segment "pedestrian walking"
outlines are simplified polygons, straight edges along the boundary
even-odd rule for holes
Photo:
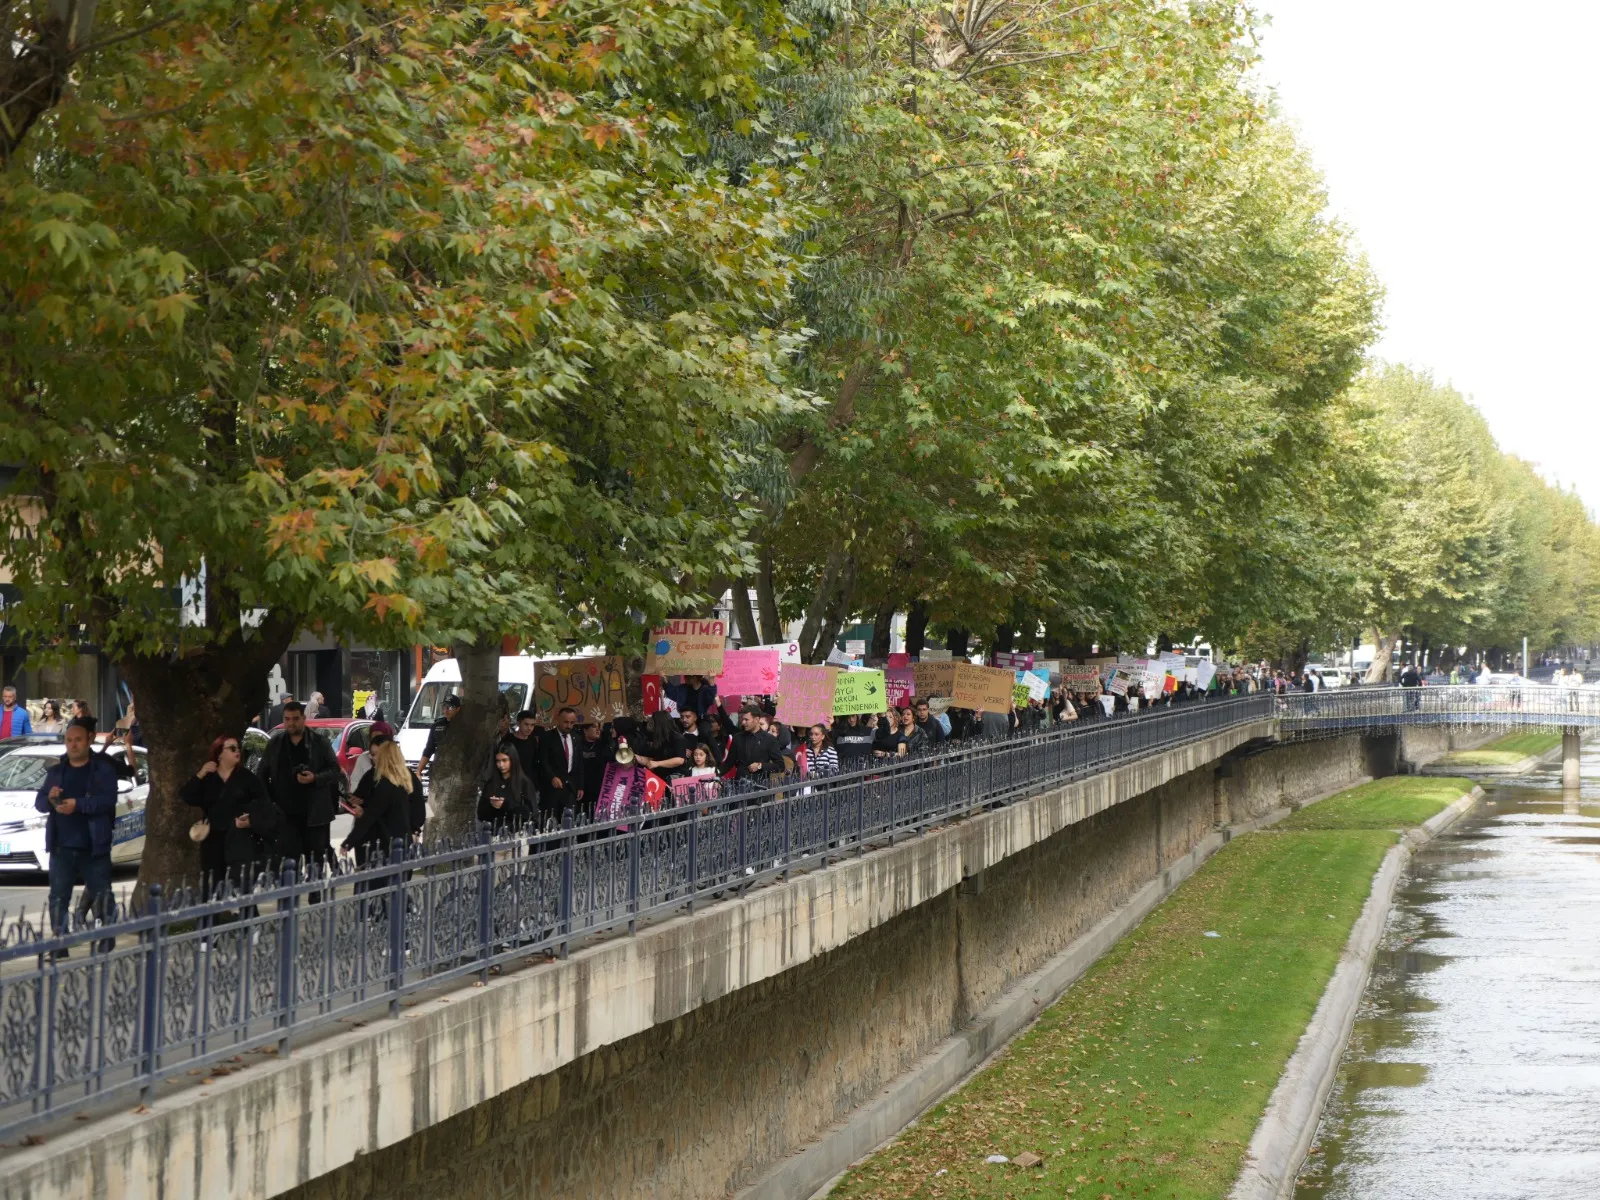
[[[229,734],[214,740],[208,759],[178,792],[181,802],[200,809],[204,816],[191,827],[190,836],[200,843],[202,875],[210,886],[230,878],[246,889],[260,871],[270,869],[283,819],[259,777],[242,767],[242,740]]]
[[[555,727],[542,733],[540,747],[538,788],[540,795],[540,815],[542,823],[560,822],[565,809],[576,807],[582,782],[577,771],[579,760],[574,732],[578,716],[577,709],[563,706],[556,714]]]
[[[283,817],[279,838],[279,851],[290,862],[305,858],[308,864],[332,862],[330,832],[341,769],[327,740],[305,726],[304,707],[293,699],[284,705],[282,730],[272,735],[258,768],[261,781]]]
[[[395,843],[407,844],[422,830],[426,820],[426,805],[419,776],[409,768],[397,743],[390,736],[374,737],[371,751],[373,765],[350,800],[343,806],[355,819],[350,832],[341,845],[342,851],[355,854],[358,864],[364,866],[375,857],[390,853]]]
[[[0,740],[15,737],[29,736],[33,732],[29,713],[25,705],[19,703],[17,688],[8,684],[0,692]]]
[[[65,933],[66,915],[74,887],[81,882],[84,887],[82,910],[92,909],[101,921],[110,920],[112,904],[111,877],[111,846],[117,794],[117,777],[108,760],[90,751],[92,729],[76,720],[65,730],[65,753],[48,770],[35,799],[35,810],[46,814],[45,846],[49,859],[49,916],[54,933]],[[59,950],[54,956],[65,957],[66,950]]]
[[[286,691],[279,696],[269,709],[266,721],[266,728],[270,731],[276,730],[283,722],[283,715],[286,709],[287,705],[295,701],[294,694]]]
[[[436,718],[431,727],[417,766],[419,777],[427,773],[428,765],[437,752],[443,738],[447,736],[450,723],[459,712],[461,707],[461,700],[458,695],[452,694],[445,697],[442,703],[440,716]]]
[[[57,735],[65,733],[66,722],[61,713],[59,702],[52,699],[48,699],[43,702],[41,718],[33,727],[34,733],[42,735]]]
[[[523,774],[518,757],[512,749],[503,746],[495,751],[492,775],[481,787],[477,811],[477,820],[488,825],[495,834],[516,830],[535,818],[537,811],[537,801],[530,783]]]
[[[740,730],[732,735],[728,763],[739,780],[765,780],[769,773],[782,767],[781,750],[776,737],[762,729],[762,712],[752,704],[742,707],[740,714]]]

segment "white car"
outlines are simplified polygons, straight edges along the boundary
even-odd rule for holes
[[[29,741],[0,756],[0,872],[36,872],[48,870],[48,856],[45,849],[46,815],[35,810],[35,798],[50,768],[66,752],[62,743],[37,743]],[[135,779],[119,778],[116,814],[113,829],[112,864],[136,864],[141,857],[145,835],[145,806],[149,792],[145,749],[134,747]],[[116,744],[105,752],[121,756],[126,752]]]
[[[1305,669],[1307,674],[1318,676],[1324,689],[1336,688],[1348,685],[1350,681],[1350,673],[1346,668],[1317,664],[1308,664]]]

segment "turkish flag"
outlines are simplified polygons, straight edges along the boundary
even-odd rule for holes
[[[652,715],[661,709],[664,681],[663,676],[656,674],[645,674],[641,676],[643,711],[645,715]]]
[[[664,779],[652,771],[644,768],[644,804],[653,811],[658,811],[669,787]]]

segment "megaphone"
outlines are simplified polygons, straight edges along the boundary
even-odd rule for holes
[[[632,764],[635,759],[635,753],[624,737],[619,742],[614,758],[617,764],[626,766]]]

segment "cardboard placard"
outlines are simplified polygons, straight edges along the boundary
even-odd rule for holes
[[[967,663],[956,663],[954,680],[951,692],[953,704],[959,707],[988,712],[1008,712],[1011,707],[1015,676],[1012,670],[977,666]]]
[[[725,652],[722,672],[716,682],[720,694],[771,695],[777,692],[781,662],[779,650],[752,648]]]
[[[1022,683],[1017,683],[1013,685],[1012,704],[1018,708],[1024,708],[1028,706],[1030,695],[1027,685]]]
[[[867,669],[840,672],[836,677],[832,711],[833,716],[857,714],[875,714],[887,711],[887,692],[884,671]]]
[[[890,667],[885,673],[885,682],[889,707],[898,707],[903,700],[908,700],[916,694],[914,670],[908,666]]]
[[[951,661],[921,661],[913,666],[914,694],[923,697],[948,697],[952,695],[957,664]]]
[[[646,661],[646,673],[663,675],[692,674],[713,677],[722,674],[727,630],[725,621],[717,619],[673,619],[651,631],[649,652]]]
[[[953,660],[953,655],[950,650],[941,648],[924,648],[919,657],[919,661],[924,663],[937,662],[949,662]]]
[[[781,668],[777,707],[777,718],[781,724],[807,726],[818,723],[831,724],[835,689],[835,677],[841,673],[838,668],[827,666],[811,666],[795,663],[784,663]]]
[[[541,725],[553,725],[558,711],[565,706],[578,710],[581,721],[604,723],[627,715],[623,662],[621,656],[597,656],[562,660],[541,660],[535,663],[533,697],[530,707]]]
[[[910,663],[910,655],[904,652],[893,652],[888,655],[886,664],[888,668],[895,669],[909,667]]]
[[[1100,672],[1096,667],[1064,664],[1060,672],[1060,685],[1070,691],[1097,694],[1101,691]]]

